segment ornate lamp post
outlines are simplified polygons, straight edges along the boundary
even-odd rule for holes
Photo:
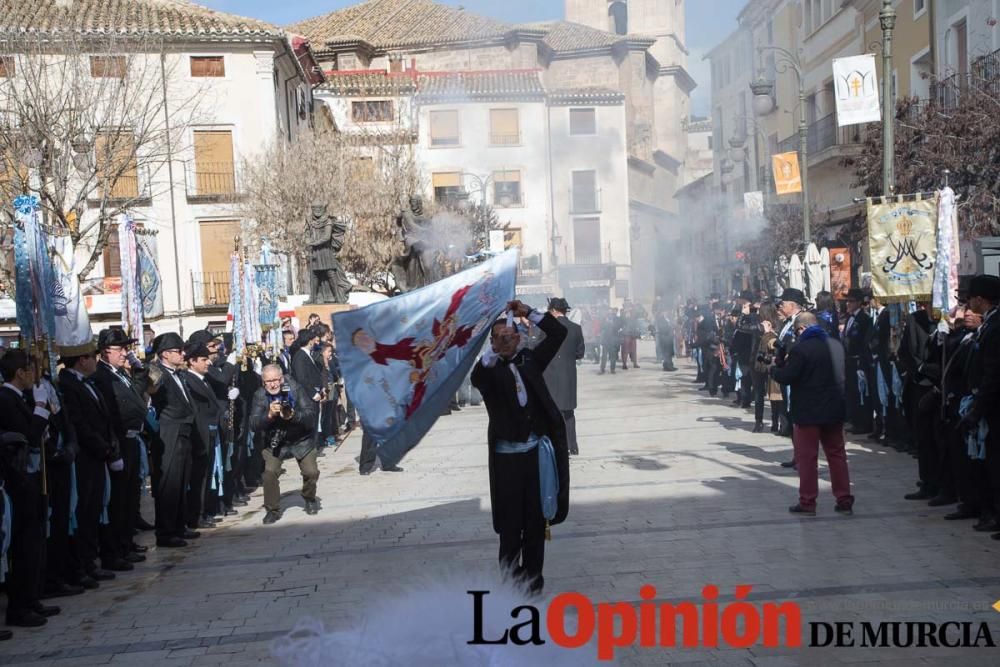
[[[809,243],[811,237],[810,228],[810,212],[808,188],[808,125],[805,117],[806,97],[802,67],[797,56],[784,48],[775,46],[764,46],[757,49],[759,54],[765,51],[773,51],[777,53],[776,72],[783,73],[790,70],[795,73],[798,85],[800,109],[799,136],[799,158],[801,176],[804,242]],[[754,95],[753,106],[755,114],[764,117],[775,110],[774,93],[774,83],[761,76],[750,85]]]

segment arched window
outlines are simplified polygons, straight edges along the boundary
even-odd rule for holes
[[[626,3],[622,0],[616,0],[609,4],[608,12],[610,19],[611,29],[618,35],[628,35],[628,12]]]

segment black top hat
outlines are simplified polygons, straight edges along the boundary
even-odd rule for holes
[[[779,301],[788,301],[796,303],[802,306],[806,306],[806,299],[804,293],[800,290],[796,288],[785,288],[778,300]]]
[[[153,353],[158,354],[166,350],[176,349],[177,350],[183,350],[185,345],[183,339],[176,332],[168,332],[155,337],[152,343]]]
[[[206,358],[211,355],[205,342],[189,342],[184,349],[184,353],[185,359]]]
[[[121,328],[107,328],[100,331],[98,337],[97,347],[99,351],[115,346],[122,347],[127,347],[137,342],[137,339],[131,338]]]
[[[199,330],[192,333],[187,340],[188,344],[206,344],[213,341],[221,339],[221,336],[217,335],[206,329],[207,330]]]
[[[847,291],[846,296],[846,300],[853,301],[862,302],[866,300],[867,296],[865,290],[858,288],[852,288]]]
[[[752,302],[756,299],[755,298],[753,291],[749,290],[743,290],[740,294],[740,299],[745,301]]]
[[[983,274],[974,276],[969,282],[968,295],[970,299],[977,296],[988,300],[994,303],[1000,301],[1000,277]]]
[[[566,299],[561,297],[555,297],[549,299],[548,305],[549,309],[564,313],[568,312],[571,308]]]

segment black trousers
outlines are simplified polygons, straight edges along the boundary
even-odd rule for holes
[[[769,383],[767,374],[752,370],[752,392],[756,423],[763,423],[764,413],[764,407],[767,400],[767,387]]]
[[[47,466],[48,480],[48,503],[50,515],[49,533],[46,543],[45,577],[47,582],[53,584],[68,583],[76,579],[77,569],[74,556],[70,546],[69,525],[69,509],[72,479],[72,467],[67,463],[57,463],[49,462]]]
[[[206,498],[209,476],[213,468],[214,458],[214,446],[210,446],[208,454],[192,455],[191,460],[185,507],[185,522],[189,528],[195,528],[207,509]]]
[[[185,516],[186,493],[190,478],[191,458],[190,425],[180,425],[178,435],[172,442],[164,443],[162,449],[155,454],[157,475],[153,483],[155,489],[156,527],[157,538],[180,537],[185,533]]]
[[[858,357],[847,357],[846,362],[845,387],[846,400],[848,405],[848,416],[854,432],[859,433],[870,433],[873,428],[874,403],[872,397],[873,392],[877,392],[877,388],[870,381],[871,376],[870,369],[862,363]],[[858,385],[858,370],[864,371],[868,380],[866,397],[862,397]]]
[[[990,430],[986,440],[986,459],[985,463],[987,482],[987,503],[994,516],[1000,517],[1000,434],[997,429],[1000,429],[1000,419],[989,419],[989,426]]]
[[[370,472],[374,467],[376,462],[377,444],[375,440],[365,432],[362,437],[360,457],[359,458],[359,472],[362,473]]]
[[[711,395],[715,395],[719,387],[723,380],[722,375],[722,366],[715,350],[708,346],[703,346],[702,351],[706,372],[706,379],[705,381]]]
[[[120,558],[130,552],[133,539],[133,533],[139,509],[141,482],[139,475],[140,460],[138,448],[140,444],[134,439],[127,439],[120,444],[123,464],[123,470],[119,472],[111,472],[111,491],[109,508],[110,534],[115,557]]]
[[[749,407],[753,402],[756,379],[752,364],[742,360],[738,361],[734,360],[734,364],[738,364],[741,373],[740,388],[739,394],[741,407]]]
[[[516,577],[526,582],[531,590],[540,591],[544,584],[543,572],[545,539],[545,519],[541,510],[540,485],[538,465],[538,448],[522,454],[495,454],[494,459],[495,487],[493,491],[496,505],[493,509],[499,526],[499,560],[501,567],[508,570]]]
[[[106,480],[106,462],[98,460],[82,452],[76,459],[76,469],[78,498],[76,512],[77,527],[75,535],[78,555],[82,571],[87,574],[97,568],[97,558],[107,555],[108,547],[106,536],[102,545],[102,533],[100,521],[103,512],[104,492]]]
[[[42,494],[42,482],[40,473],[27,474],[25,483],[14,489],[8,489],[13,511],[11,531],[11,544],[9,553],[11,568],[6,581],[8,599],[7,612],[8,618],[31,611],[38,602],[42,591],[45,556],[46,499]]]
[[[932,387],[920,385],[913,385],[909,395],[908,414],[910,415],[911,429],[915,436],[917,444],[918,474],[925,490],[936,493],[939,489],[940,481],[940,458],[938,451],[936,436],[936,426],[938,410],[934,409],[921,411],[919,407],[921,400],[931,391]]]
[[[574,410],[562,410],[561,413],[564,419],[566,431],[569,452],[572,454],[578,454],[578,446],[576,429],[575,414]]]
[[[617,360],[620,350],[620,343],[616,342],[604,342],[602,346],[600,362],[600,371],[606,371],[607,363],[610,359],[611,371],[615,372]]]

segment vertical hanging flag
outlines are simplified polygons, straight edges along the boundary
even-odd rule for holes
[[[243,331],[245,345],[260,345],[262,341],[262,330],[259,312],[259,291],[256,284],[255,269],[253,263],[243,261],[243,283],[241,293],[241,312],[243,320]]]
[[[954,190],[946,186],[938,195],[937,260],[934,270],[933,297],[933,307],[944,312],[948,312],[957,305],[958,279],[958,266],[960,259],[959,236],[957,221],[957,209]]]
[[[145,319],[151,319],[161,317],[164,312],[161,275],[158,266],[157,232],[152,230],[135,229],[138,277],[138,281],[141,294],[143,313]]]
[[[76,264],[73,242],[68,235],[48,236],[52,271],[52,295],[54,308],[55,340],[59,346],[77,346],[87,344],[93,337],[88,314],[82,297]]]
[[[278,298],[276,292],[276,285],[278,266],[273,264],[261,264],[254,267],[258,298],[259,321],[261,326],[269,328],[276,323],[278,310]]]
[[[852,267],[851,254],[849,248],[843,247],[837,247],[829,249],[830,259],[830,285],[829,290],[837,301],[841,301],[845,299],[848,291],[851,287],[852,273]]]
[[[877,80],[875,58],[872,54],[833,59],[833,72],[838,122],[840,127],[856,124],[881,121],[881,111]]]
[[[776,193],[779,195],[797,193],[802,192],[801,183],[801,177],[797,152],[789,152],[785,153],[772,155],[773,169],[775,180]]]
[[[877,204],[868,199],[868,225],[873,294],[887,303],[930,299],[933,289],[934,268],[936,263],[937,205],[936,197],[908,202],[893,202]]]
[[[341,312],[333,316],[337,347],[348,394],[359,413],[365,432],[379,442],[379,456],[384,466],[393,465],[420,441],[444,410],[475,362],[479,349],[488,336],[492,324],[515,294],[517,250],[510,250],[490,260],[425,287],[357,310]]]
[[[245,342],[243,311],[241,300],[243,284],[241,272],[241,263],[239,255],[234,252],[231,256],[229,305],[227,316],[227,324],[231,322],[233,337],[234,351],[240,355],[245,349]]]
[[[748,220],[753,221],[758,221],[764,219],[764,205],[763,192],[760,191],[744,192],[744,206]]]
[[[121,319],[122,327],[128,335],[141,339],[143,328],[143,307],[140,283],[138,252],[136,240],[136,224],[130,215],[124,213],[119,216],[117,228],[119,240],[121,285]]]

